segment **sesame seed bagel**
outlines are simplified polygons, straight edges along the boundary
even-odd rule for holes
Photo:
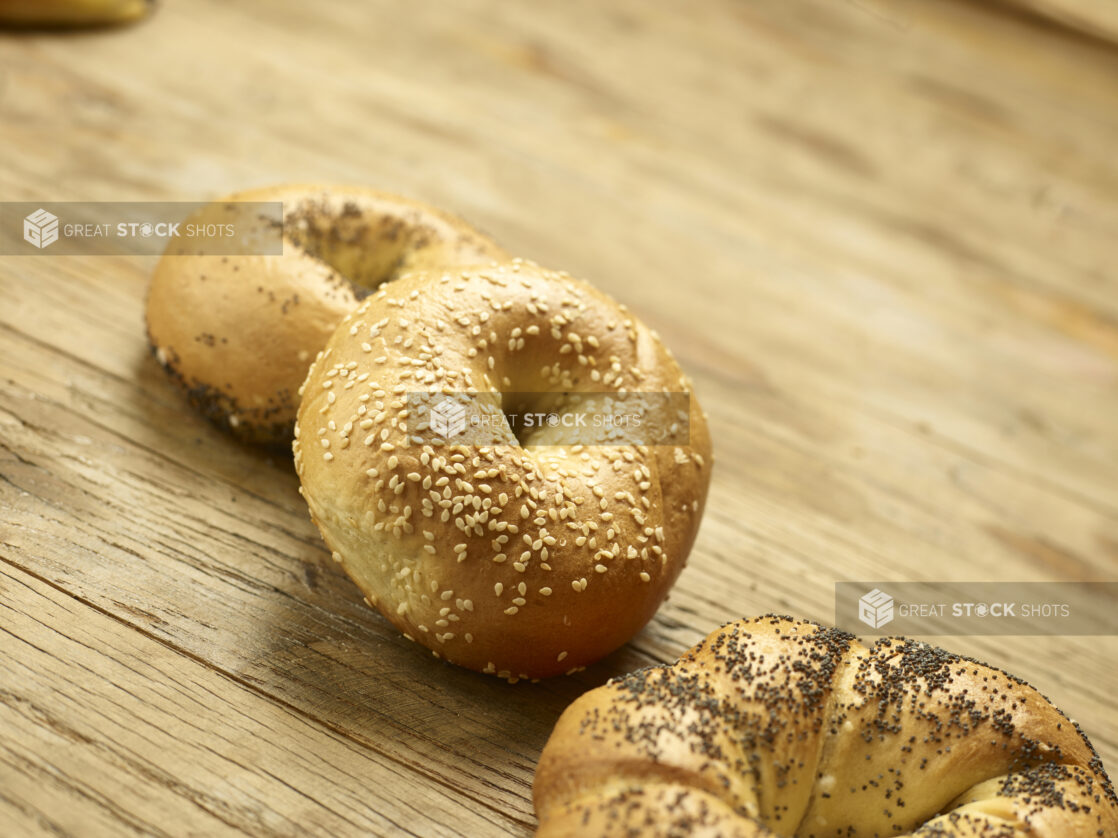
[[[404,633],[453,663],[510,679],[546,677],[580,668],[623,644],[650,619],[681,570],[698,529],[710,475],[710,442],[706,422],[678,365],[658,338],[626,309],[584,282],[516,260],[486,269],[408,276],[378,290],[346,317],[312,367],[304,386],[294,446],[296,466],[310,511],[327,544],[370,602]],[[422,402],[411,402],[409,394],[514,393],[586,393],[605,400],[629,391],[685,394],[687,407],[682,416],[652,398],[639,445],[587,431],[591,443],[559,444],[550,426],[516,435],[497,401],[489,403],[493,421],[446,440],[431,440]]]
[[[929,838],[1071,838],[1118,835],[1118,799],[1096,753],[1081,731],[1035,689],[1005,672],[911,639],[883,638],[866,647],[848,633],[792,618],[769,615],[724,625],[686,653],[675,665],[645,668],[583,695],[563,713],[542,753],[533,785],[540,837],[629,835],[794,836],[801,838],[861,838],[908,835]]]
[[[275,235],[275,221],[259,216],[246,219],[241,203],[283,202],[283,255],[198,255],[206,240],[174,239],[155,269],[148,296],[146,314],[149,340],[157,360],[186,391],[192,403],[212,420],[250,442],[289,443],[298,405],[298,391],[310,364],[344,315],[370,290],[408,271],[488,263],[509,258],[497,245],[455,217],[405,198],[358,187],[295,185],[245,191],[204,207],[183,224],[256,224],[261,238]]]

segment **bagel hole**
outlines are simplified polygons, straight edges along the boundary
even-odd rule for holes
[[[507,425],[522,448],[558,444],[554,427],[545,422],[541,423],[540,416],[555,415],[557,424],[562,425],[567,414],[585,411],[591,394],[580,392],[502,392],[501,406]],[[535,418],[530,424],[524,420],[528,413]],[[569,431],[562,444],[571,442]]]
[[[286,216],[284,233],[291,243],[330,268],[340,281],[345,284],[358,300],[365,298],[380,286],[401,274],[411,242],[401,219],[385,218],[379,223],[372,223],[354,202],[343,204],[340,213],[312,202],[299,205]]]
[[[517,417],[533,410],[531,399],[522,393],[502,392],[501,397],[501,408],[510,431],[521,447],[529,447],[532,432],[537,429],[524,427],[523,423],[517,421]]]
[[[549,442],[540,442],[539,437],[547,436],[548,426],[539,422],[540,415],[553,414],[561,418],[569,409],[567,402],[569,394],[564,393],[514,392],[503,392],[501,406],[508,426],[520,445],[525,448],[540,445],[553,444]],[[531,424],[525,421],[527,414],[536,418]]]

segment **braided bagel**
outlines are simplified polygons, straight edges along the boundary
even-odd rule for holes
[[[771,615],[733,623],[718,629],[671,666],[649,667],[584,694],[563,713],[541,755],[533,787],[540,836],[675,835],[823,838],[909,835],[924,838],[1069,838],[1118,835],[1118,799],[1098,757],[1081,731],[1031,686],[997,669],[903,637],[879,639],[867,649],[853,635],[805,621]]]
[[[199,256],[199,240],[173,240],[155,270],[148,295],[146,312],[149,341],[157,360],[185,389],[192,403],[212,420],[250,442],[289,443],[297,408],[297,393],[310,364],[344,315],[371,289],[408,271],[488,263],[509,258],[497,245],[456,218],[419,203],[384,193],[353,187],[285,186],[243,192],[206,206],[185,222],[201,227],[243,219],[238,203],[283,202],[283,255]]]
[[[660,339],[617,303],[583,282],[516,260],[487,269],[402,277],[363,301],[341,324],[313,365],[304,386],[294,444],[296,467],[311,514],[334,557],[379,610],[404,633],[453,663],[513,680],[549,676],[581,667],[623,644],[650,619],[682,568],[699,526],[710,473],[710,441],[703,415],[692,396],[683,416],[650,408],[642,438],[659,444],[556,444],[550,429],[518,439],[496,404],[494,422],[456,440],[427,442],[413,433],[409,393],[561,393],[621,394],[626,391],[689,393],[689,384]]]

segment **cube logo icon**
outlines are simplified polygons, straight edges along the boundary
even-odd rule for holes
[[[446,440],[463,433],[466,427],[466,410],[465,405],[448,398],[433,407],[430,413],[430,426],[432,431]]]
[[[875,588],[859,599],[859,620],[872,628],[877,629],[891,622],[894,618],[894,601],[892,597],[879,589]]]
[[[38,248],[42,249],[56,241],[59,236],[58,232],[59,222],[58,217],[41,208],[24,219],[23,232],[23,239]]]

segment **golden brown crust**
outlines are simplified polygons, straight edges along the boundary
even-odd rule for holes
[[[466,444],[432,446],[411,441],[407,425],[407,392],[690,392],[689,384],[659,339],[622,307],[585,283],[516,260],[490,269],[403,277],[367,299],[342,323],[309,373],[304,389],[295,444],[296,465],[312,515],[331,550],[373,604],[404,633],[457,664],[509,678],[549,676],[583,666],[623,644],[649,620],[679,573],[696,535],[710,474],[710,439],[696,399],[689,399],[690,436],[665,445],[549,445],[546,430],[523,447],[507,426],[471,433]]]
[[[155,268],[147,303],[148,337],[156,357],[205,415],[248,441],[283,444],[290,440],[298,403],[298,389],[311,362],[339,322],[368,290],[405,272],[419,269],[489,263],[508,256],[494,243],[454,217],[401,197],[355,187],[295,185],[246,191],[209,205],[187,221],[196,224],[228,222],[240,212],[237,203],[282,202],[284,206],[284,255],[202,255],[186,252],[183,242],[174,243]],[[268,220],[252,219],[263,228]]]
[[[718,818],[723,832],[749,835],[870,836],[1070,838],[1118,834],[1118,801],[1096,754],[1078,728],[1033,688],[999,670],[915,641],[887,637],[866,648],[850,634],[792,618],[768,616],[734,623],[717,630],[673,665],[647,668],[581,696],[561,717],[540,758],[533,790],[542,836],[579,835],[579,823],[595,823],[594,834],[623,834],[626,823],[649,823],[636,834],[655,836],[677,833],[654,824],[685,821],[700,800],[707,818]]]
[[[537,834],[575,838],[633,838],[650,835],[672,838],[772,838],[775,834],[755,820],[741,817],[722,797],[682,783],[665,782],[654,778],[604,784],[590,795],[569,800],[549,812],[546,829]]]

